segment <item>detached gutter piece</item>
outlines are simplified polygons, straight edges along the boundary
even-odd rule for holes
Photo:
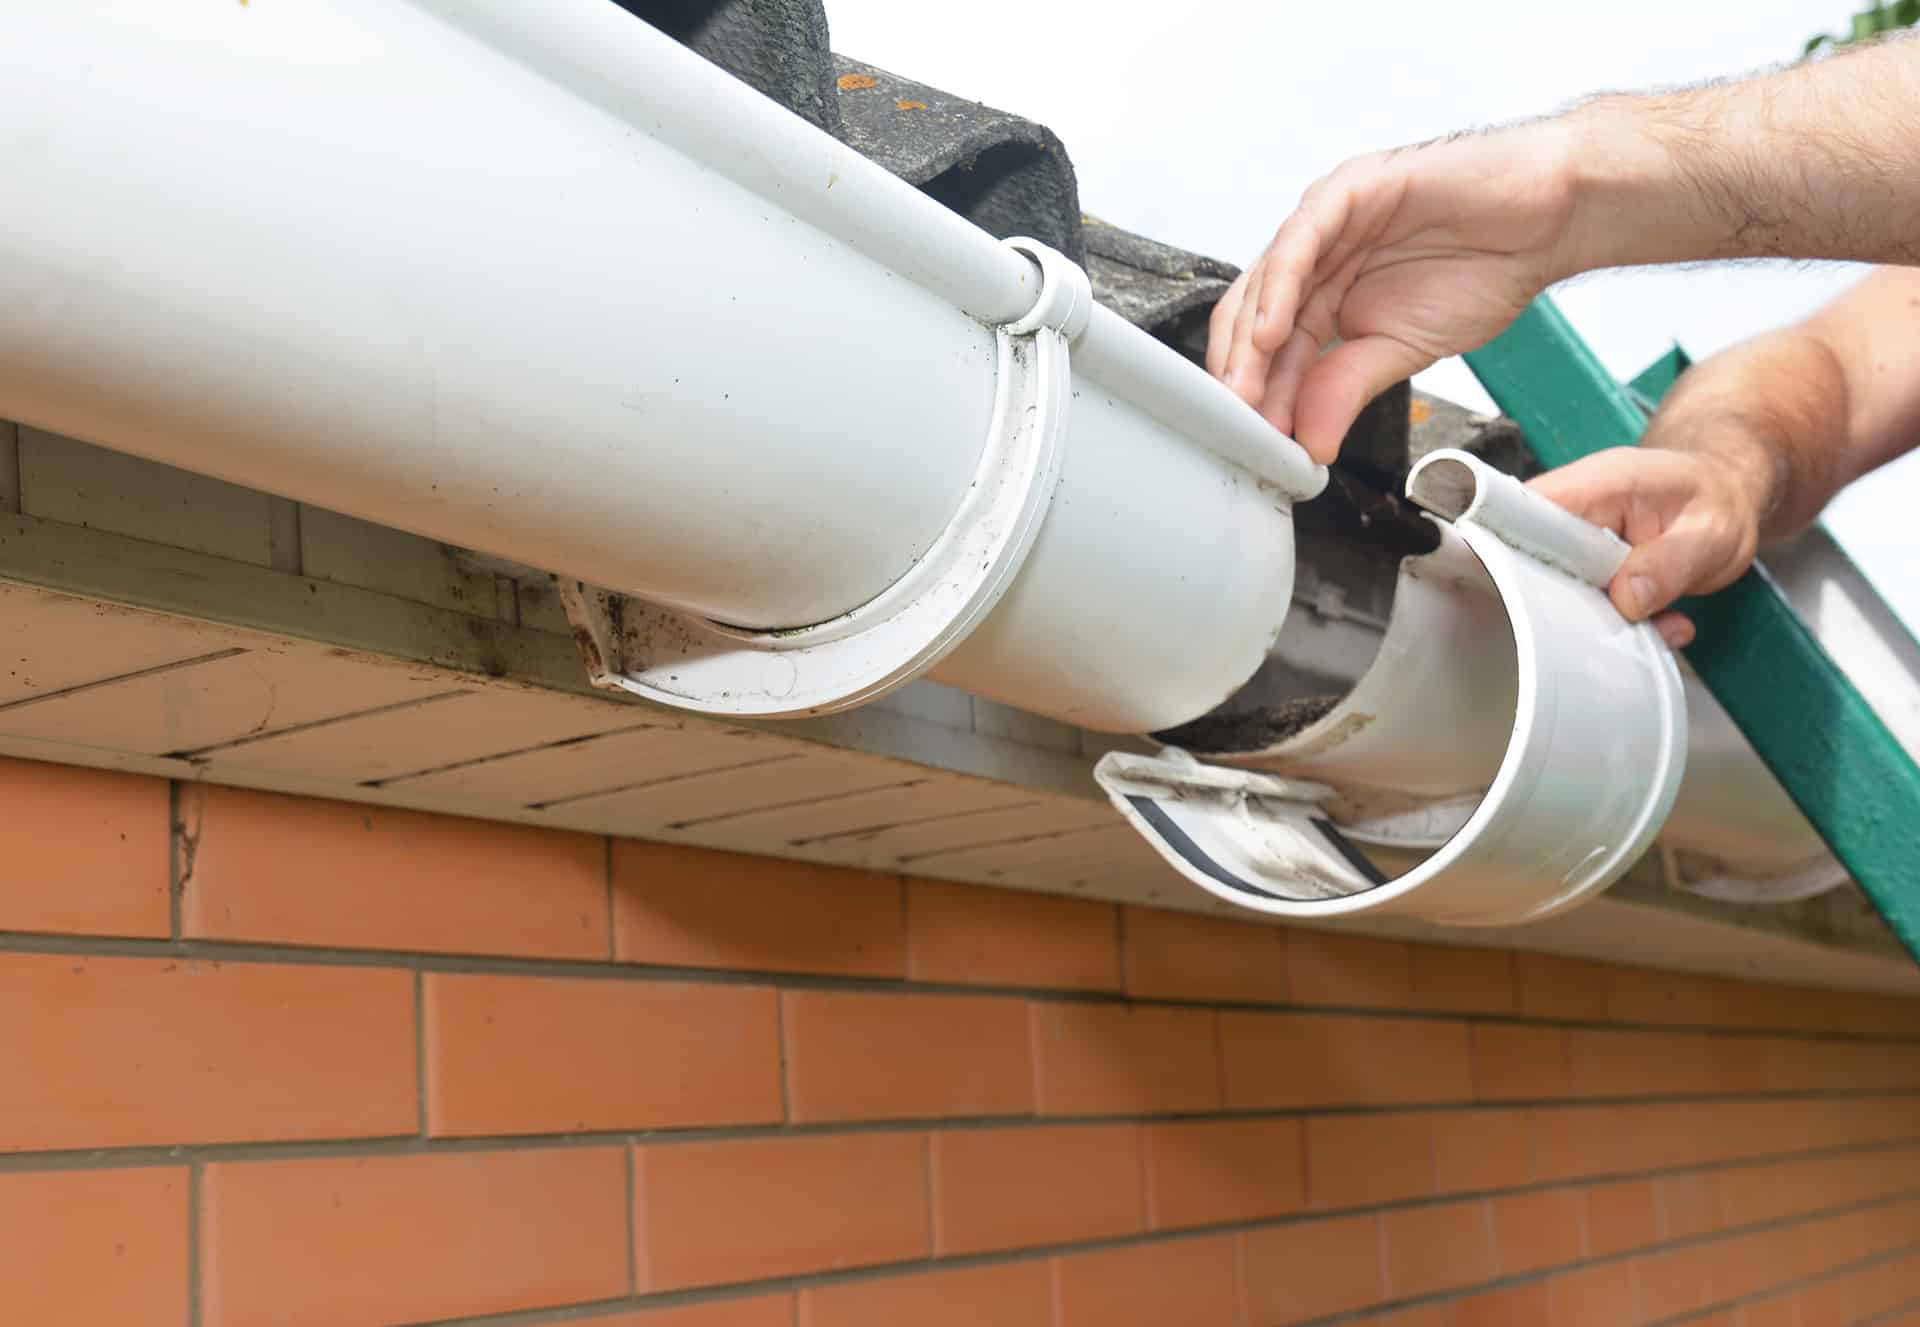
[[[1095,771],[1114,804],[1175,869],[1206,890],[1243,907],[1293,918],[1328,918],[1368,911],[1395,912],[1460,926],[1518,924],[1562,911],[1606,888],[1649,846],[1673,805],[1686,761],[1686,697],[1675,660],[1651,626],[1622,620],[1602,589],[1627,551],[1615,537],[1573,517],[1465,452],[1430,453],[1408,476],[1408,495],[1442,520],[1439,550],[1403,561],[1394,610],[1378,658],[1351,693],[1319,720],[1267,749],[1229,759],[1286,777],[1218,768],[1172,748],[1156,757],[1109,753]]]
[[[683,709],[722,715],[780,717],[837,711],[877,698],[920,676],[961,643],[1003,596],[1031,550],[1058,485],[1072,387],[1068,345],[1088,326],[1092,289],[1082,268],[1038,241],[1020,236],[1003,242],[1038,266],[1041,284],[1031,310],[996,329],[996,388],[990,426],[974,480],[946,528],[907,573],[875,598],[839,618],[787,631],[755,631],[595,589],[578,580],[560,581],[560,595],[586,655],[591,683]]]

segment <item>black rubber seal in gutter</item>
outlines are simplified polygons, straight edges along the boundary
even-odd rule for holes
[[[1281,899],[1285,898],[1250,883],[1221,865],[1202,849],[1165,811],[1154,798],[1129,793],[1127,801],[1180,856],[1201,872],[1237,891],[1261,897]],[[1376,887],[1389,881],[1369,859],[1328,820],[1315,817],[1309,822],[1341,855],[1355,870]]]

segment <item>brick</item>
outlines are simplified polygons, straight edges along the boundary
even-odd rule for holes
[[[40,1327],[175,1327],[188,1318],[188,1175],[184,1168],[0,1174],[0,1283],[6,1321]]]
[[[967,1130],[934,1133],[931,1143],[935,1254],[942,1257],[1032,1246],[1077,1242],[1137,1233],[1146,1226],[1138,1129],[1132,1125]]]
[[[769,972],[804,972],[877,977],[906,976],[906,924],[902,885],[898,877],[840,867],[737,854],[689,846],[616,839],[611,850],[615,956],[622,962]]]
[[[1553,1327],[1618,1327],[1646,1320],[1638,1316],[1632,1268],[1626,1263],[1604,1263],[1552,1276],[1546,1284],[1547,1307]]]
[[[1654,1187],[1650,1181],[1637,1180],[1593,1186],[1583,1189],[1590,1254],[1596,1257],[1604,1257],[1651,1246],[1659,1242],[1658,1209]]]
[[[1725,1025],[1729,1020],[1725,1010],[1734,988],[1731,983],[1680,972],[1618,966],[1607,968],[1605,986],[1608,1018],[1621,1022],[1676,1025]]]
[[[639,1289],[651,1292],[889,1263],[927,1256],[931,1250],[925,1138],[916,1134],[887,1133],[731,1140],[693,1144],[640,1146],[634,1151],[634,1223]]]
[[[1456,1317],[1455,1306],[1448,1301],[1405,1310],[1366,1320],[1370,1327],[1456,1327]]]
[[[1656,1202],[1660,1215],[1660,1236],[1664,1242],[1686,1239],[1714,1232],[1722,1227],[1713,1175],[1695,1173],[1661,1178],[1655,1182]]]
[[[1470,1034],[1475,1096],[1481,1100],[1563,1100],[1572,1094],[1566,1030],[1522,1025],[1474,1024]]]
[[[8,853],[0,867],[0,931],[160,937],[170,934],[168,843],[168,785],[164,780],[43,763],[0,758],[0,798],[8,808],[9,823],[33,829],[10,836]]]
[[[1585,1195],[1580,1190],[1561,1189],[1500,1196],[1489,1201],[1500,1275],[1510,1276],[1573,1264],[1587,1256]]]
[[[1030,1006],[1037,1108],[1044,1115],[1148,1114],[1215,1110],[1221,1103],[1215,1020],[1212,1011],[1095,1004],[1037,1002]]]
[[[1662,1119],[1654,1110],[1644,1107],[1533,1108],[1529,1113],[1528,1131],[1532,1138],[1534,1170],[1539,1179],[1553,1181],[1653,1168],[1677,1162],[1652,1159],[1684,1140],[1670,1119]]]
[[[1231,1235],[1199,1239],[1184,1239],[1053,1259],[1057,1327],[1200,1327],[1240,1327],[1242,1316],[1238,1284],[1237,1250]]]
[[[1118,910],[1115,905],[986,887],[909,879],[906,890],[908,976],[914,981],[978,985],[1117,990],[1121,985]]]
[[[1456,1302],[1455,1319],[1457,1327],[1561,1327],[1551,1315],[1546,1284],[1533,1284],[1480,1293]]]
[[[431,973],[425,976],[426,1076],[429,1132],[437,1136],[554,1133],[773,1123],[783,1119],[777,996],[770,988],[708,984]]]
[[[1639,1255],[1631,1261],[1640,1313],[1645,1321],[1658,1321],[1700,1311],[1716,1301],[1713,1258],[1709,1247],[1697,1245]]]
[[[1782,1280],[1779,1258],[1786,1245],[1780,1238],[1781,1231],[1759,1231],[1715,1241],[1705,1247],[1705,1252],[1711,1264],[1711,1277],[1717,1299],[1722,1301],[1747,1296],[1776,1285]]]
[[[402,971],[368,968],[16,954],[0,956],[0,1060],[0,1150],[35,1150],[386,1135],[415,1132],[418,1120],[412,975]]]
[[[1306,1321],[1371,1306],[1383,1298],[1382,1254],[1378,1216],[1359,1216],[1250,1231],[1243,1236],[1248,1305],[1252,1321],[1270,1327]]]
[[[1484,1201],[1398,1209],[1382,1214],[1381,1227],[1388,1298],[1410,1298],[1482,1284],[1495,1278],[1495,1258],[1489,1214]]]
[[[1256,1120],[1156,1123],[1143,1130],[1149,1223],[1157,1230],[1271,1218],[1298,1212],[1306,1202],[1301,1122],[1292,1119]]]
[[[1281,1003],[1288,1000],[1287,961],[1288,932],[1280,927],[1246,923],[1168,910],[1128,907],[1123,918],[1126,990],[1133,997]]]
[[[1426,1011],[1495,1014],[1512,1014],[1517,1008],[1517,986],[1513,955],[1510,951],[1433,945],[1414,945],[1411,951],[1411,985],[1413,1006]]]
[[[1706,1052],[1713,1039],[1698,1036],[1574,1028],[1566,1035],[1572,1080],[1572,1095],[1580,1097],[1621,1097],[1713,1092],[1713,1065]]]
[[[1045,1261],[1033,1260],[964,1270],[866,1280],[804,1289],[799,1297],[799,1327],[979,1327],[1052,1327],[1051,1271]]]
[[[1033,1080],[1026,1005],[1015,998],[789,990],[782,995],[790,1113],[795,1122],[1031,1114],[1033,1107]]]
[[[791,1293],[714,1301],[679,1307],[567,1320],[568,1327],[793,1327],[795,1308]]]
[[[1413,1006],[1411,946],[1403,942],[1356,935],[1294,929],[1288,938],[1288,979],[1290,1000],[1300,1004],[1354,1007],[1408,1008]]]
[[[522,1310],[610,1298],[629,1292],[624,1165],[618,1148],[570,1149],[211,1164],[203,1177],[201,1263],[204,1322],[211,1327],[271,1322],[280,1327],[371,1327]]]
[[[1590,961],[1534,952],[1519,952],[1514,956],[1520,1013],[1528,1016],[1574,1022],[1603,1021],[1608,1017],[1606,995],[1608,966]]]
[[[1821,1195],[1830,1189],[1831,1182],[1818,1162],[1792,1162],[1770,1166],[1744,1166],[1717,1172],[1712,1175],[1718,1209],[1726,1214],[1734,1225],[1754,1224],[1809,1210],[1820,1204]]]
[[[1722,1034],[1694,1038],[1700,1049],[1702,1064],[1695,1091],[1721,1095],[1744,1095],[1769,1091],[1770,1066],[1766,1039]],[[1869,1064],[1849,1072],[1838,1086],[1844,1087],[1851,1083],[1869,1086],[1875,1066],[1884,1069],[1894,1064],[1891,1058],[1877,1058]]]
[[[1307,1180],[1312,1206],[1322,1210],[1363,1206],[1427,1197],[1435,1192],[1433,1115],[1425,1113],[1317,1116],[1305,1121]]]
[[[1438,1111],[1430,1115],[1434,1157],[1434,1190],[1438,1193],[1499,1190],[1527,1185],[1535,1180],[1530,1116],[1521,1110]]]
[[[183,817],[196,841],[182,893],[182,931],[195,938],[322,946],[603,959],[609,954],[604,842],[601,838],[538,828],[221,787],[198,787],[182,792]]]
[[[1229,1108],[1277,1108],[1463,1101],[1473,1096],[1466,1024],[1440,1020],[1403,1020],[1371,1017],[1223,1012],[1219,1015],[1226,1102]]]

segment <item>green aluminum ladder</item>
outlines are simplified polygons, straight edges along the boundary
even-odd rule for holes
[[[1920,959],[1920,769],[1812,634],[1763,567],[1757,565],[1730,587],[1678,604],[1699,627],[1686,659],[1909,951]],[[1599,450],[1638,443],[1651,410],[1688,362],[1677,348],[1625,386],[1612,379],[1548,296],[1542,296],[1500,337],[1464,358],[1503,412],[1516,422],[1542,466],[1557,467]]]

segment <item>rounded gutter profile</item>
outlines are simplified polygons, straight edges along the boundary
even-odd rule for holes
[[[633,670],[656,701],[734,714],[801,714],[858,703],[921,673],[1088,728],[1149,732],[1204,714],[1258,669],[1288,607],[1293,570],[1292,503],[1319,492],[1326,472],[1203,371],[1015,251],[607,0],[371,0],[159,10],[138,0],[75,0],[22,13],[0,52],[0,96],[18,126],[0,232],[0,416],[553,572],[585,609],[621,602],[621,619],[584,623],[606,684]],[[71,69],[117,69],[111,98]]]
[[[1191,881],[1242,907],[1303,920],[1388,911],[1461,926],[1514,924],[1549,916],[1603,890],[1652,844],[1674,802],[1687,759],[1686,697],[1675,660],[1651,626],[1623,621],[1602,589],[1626,551],[1616,538],[1571,516],[1466,453],[1443,451],[1427,456],[1409,477],[1408,496],[1447,519],[1438,551],[1404,562],[1393,616],[1378,658],[1353,691],[1319,720],[1266,750],[1224,758],[1243,768],[1200,765],[1184,752],[1152,757],[1116,752],[1102,759],[1096,773],[1119,810]]]

